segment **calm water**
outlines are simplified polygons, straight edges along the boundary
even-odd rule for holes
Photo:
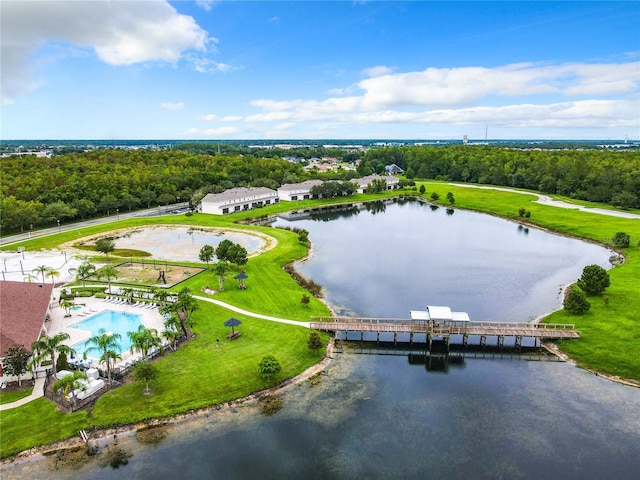
[[[209,231],[178,227],[170,228],[143,228],[116,240],[116,248],[138,249],[151,253],[152,258],[176,261],[183,261],[198,262],[200,249],[205,245],[210,245],[215,249],[221,241],[227,239],[242,246],[251,254],[261,250],[266,244],[265,240],[257,236],[229,231],[220,234]]]
[[[472,320],[501,321],[525,321],[561,307],[561,287],[579,278],[585,265],[596,263],[608,269],[611,252],[598,246],[534,229],[529,229],[495,217],[457,210],[448,212],[443,208],[434,209],[416,202],[386,205],[377,203],[368,210],[350,210],[345,213],[316,214],[313,218],[290,221],[280,220],[274,224],[303,228],[309,231],[313,249],[310,259],[297,266],[298,271],[324,286],[327,301],[340,313],[369,317],[389,317],[408,318],[410,310],[424,310],[427,305],[446,305],[457,311],[468,311]]]
[[[614,384],[564,363],[526,360],[510,355],[492,358],[465,357],[463,365],[453,365],[445,372],[428,371],[425,365],[410,364],[407,356],[356,354],[352,343],[345,353],[338,353],[317,385],[305,382],[288,389],[282,410],[270,418],[260,415],[254,405],[225,410],[171,427],[169,438],[155,448],[140,446],[133,437],[120,438],[121,445],[133,454],[129,464],[119,469],[89,467],[79,471],[53,473],[41,464],[28,465],[10,474],[24,478],[151,479],[400,479],[637,479],[640,467],[640,390]],[[294,225],[309,229],[315,254],[301,269],[326,286],[329,300],[340,299],[340,307],[360,315],[406,316],[409,309],[423,308],[427,304],[442,304],[470,312],[473,318],[526,319],[558,304],[557,290],[563,282],[574,280],[586,263],[606,264],[607,250],[533,230],[525,233],[514,224],[490,217],[456,211],[450,216],[442,209],[434,212],[416,205],[395,205],[373,214],[366,211],[329,221],[299,220]]]

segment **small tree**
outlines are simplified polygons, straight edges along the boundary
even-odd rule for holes
[[[226,273],[229,271],[229,263],[223,260],[219,260],[214,266],[213,269],[218,278],[219,286],[220,291],[224,290],[224,282]]]
[[[526,212],[526,209],[521,207],[520,209],[519,207],[518,213],[520,217],[524,217]]]
[[[309,303],[310,303],[310,299],[309,295],[305,294],[302,294],[301,303],[304,307],[308,307]]]
[[[58,372],[63,370],[67,370],[69,369],[69,365],[67,355],[63,354],[62,354],[57,357],[56,364],[56,369]]]
[[[439,194],[437,192],[433,192],[430,197],[433,201],[438,201],[439,197]]]
[[[109,238],[101,238],[96,241],[95,246],[96,251],[103,253],[108,257],[109,253],[113,252],[115,249],[115,241]]]
[[[70,375],[56,381],[53,385],[53,391],[67,399],[74,407],[76,403],[76,399],[75,390],[86,390],[86,385],[79,380],[87,379],[86,374],[79,370],[76,370]],[[68,397],[69,393],[71,396],[70,400]]]
[[[227,254],[228,251],[231,246],[235,244],[229,240],[224,238],[218,245],[215,250],[215,254],[218,260],[229,261]]]
[[[564,308],[568,313],[580,315],[586,313],[590,308],[590,303],[587,301],[586,296],[582,289],[576,285],[573,285],[570,289],[564,301]]]
[[[446,197],[450,204],[453,205],[455,203],[455,199],[453,194],[452,192],[448,192]]]
[[[200,261],[206,262],[207,264],[207,269],[209,263],[212,259],[215,254],[215,252],[214,248],[210,245],[205,245],[200,249],[199,256]]]
[[[426,190],[425,186],[423,185],[425,184],[421,184],[419,189],[419,193],[421,194],[425,194]]]
[[[309,233],[306,229],[301,229],[298,233],[298,241],[305,244],[309,242],[309,237],[308,239]]]
[[[265,355],[262,359],[258,364],[260,375],[266,380],[270,380],[274,378],[277,374],[281,372],[282,368],[280,363],[274,356],[270,355]]]
[[[308,342],[308,346],[311,350],[316,351],[322,348],[323,346],[321,338],[319,333],[315,331],[311,331],[309,335]]]
[[[630,246],[630,237],[627,233],[623,232],[617,232],[614,236],[612,242],[613,240],[614,245],[618,247],[625,248]]]
[[[21,375],[27,372],[31,355],[22,344],[15,344],[7,349],[5,359],[4,357],[3,364],[4,370],[7,374],[17,376],[19,385],[21,388]]]
[[[606,288],[610,286],[610,280],[608,272],[603,268],[598,265],[594,264],[584,267],[582,275],[578,282],[578,286],[588,295],[600,295]]]
[[[149,382],[157,379],[159,372],[156,366],[153,362],[146,360],[135,364],[132,370],[133,377],[136,382],[145,383],[145,395],[148,395],[150,393],[149,386]]]

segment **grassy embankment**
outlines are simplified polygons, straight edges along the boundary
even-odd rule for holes
[[[582,332],[580,341],[558,341],[558,346],[582,367],[626,379],[640,381],[640,280],[640,219],[627,219],[536,204],[536,196],[491,190],[460,187],[430,182],[425,184],[427,191],[425,197],[429,198],[431,192],[439,192],[442,203],[446,204],[445,196],[450,190],[455,196],[455,206],[489,213],[519,221],[524,221],[518,215],[518,209],[522,207],[531,212],[528,222],[560,233],[592,241],[611,247],[611,240],[616,232],[624,231],[631,236],[631,247],[620,250],[626,258],[625,263],[609,270],[611,285],[602,296],[588,297],[592,308],[584,315],[571,315],[561,310],[546,317],[545,321],[551,323],[572,323]],[[579,203],[592,207],[607,208],[607,206],[584,202]],[[609,297],[608,306],[604,301],[604,295]]]

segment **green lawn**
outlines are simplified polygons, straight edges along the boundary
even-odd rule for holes
[[[15,401],[19,400],[28,396],[32,393],[33,389],[34,388],[30,387],[18,391],[6,392],[0,389],[0,404],[11,403]]]
[[[320,355],[309,351],[306,345],[309,331],[303,328],[245,317],[205,302],[199,302],[200,308],[195,314],[195,338],[176,352],[166,355],[157,362],[161,375],[153,386],[154,395],[144,396],[140,385],[128,385],[105,394],[96,404],[90,415],[80,412],[70,415],[59,412],[51,402],[41,399],[14,410],[2,412],[0,419],[0,457],[4,458],[25,449],[76,435],[79,429],[131,423],[149,418],[175,414],[245,396],[268,386],[258,375],[257,364],[264,354],[272,354],[282,362],[283,370],[280,379],[291,378],[319,360]],[[425,198],[438,191],[443,206],[447,204],[446,195],[450,190],[455,196],[455,206],[497,215],[519,221],[518,209],[522,207],[532,212],[529,222],[562,233],[606,244],[618,230],[631,234],[633,246],[625,250],[626,263],[610,271],[612,285],[605,293],[611,298],[607,307],[600,297],[590,299],[593,307],[586,316],[572,316],[560,311],[548,317],[548,322],[575,323],[582,334],[581,340],[561,343],[561,348],[586,367],[632,379],[640,380],[640,270],[640,220],[622,219],[534,204],[535,196],[496,191],[457,187],[429,181]],[[307,308],[299,302],[304,292],[281,267],[305,255],[308,247],[299,243],[295,233],[272,228],[238,225],[232,222],[257,214],[272,214],[293,207],[298,209],[321,205],[317,200],[300,203],[285,202],[253,212],[244,212],[223,217],[197,214],[190,218],[181,216],[135,219],[37,238],[20,244],[30,250],[58,247],[60,243],[119,228],[156,224],[174,224],[242,228],[263,232],[277,239],[278,247],[250,259],[245,269],[249,277],[246,290],[239,290],[232,271],[225,283],[225,290],[217,293],[215,298],[254,312],[291,319],[308,321],[311,315],[327,315],[329,310],[314,297]],[[180,284],[179,289],[187,285],[194,294],[205,296],[200,290],[205,284],[217,290],[218,280],[212,272],[205,272]],[[231,315],[244,322],[238,329],[244,335],[232,342],[226,340],[227,329],[222,324]],[[348,202],[376,199],[371,194],[349,197]],[[221,347],[216,346],[216,338],[221,340]]]

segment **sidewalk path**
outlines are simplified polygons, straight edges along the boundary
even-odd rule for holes
[[[592,208],[569,203],[559,200],[555,200],[546,195],[540,194],[533,192],[523,191],[507,188],[454,183],[450,183],[450,185],[461,187],[494,190],[537,196],[536,204],[537,203],[544,205],[568,209],[584,211],[584,212],[630,219],[640,219],[640,215],[629,212],[625,212],[617,210],[611,210],[599,208]]]
[[[310,322],[305,322],[273,317],[252,312],[239,308],[224,302],[201,296],[193,296],[195,299],[212,303],[232,311],[248,316],[264,320],[310,328]],[[14,402],[0,405],[0,411],[12,409],[23,405],[31,401],[44,396],[43,390],[44,388],[45,377],[36,379],[32,394],[26,397]]]
[[[195,299],[204,301],[209,302],[230,310],[244,315],[271,321],[305,327],[306,328],[310,328],[310,322],[305,322],[274,317],[269,316],[256,313],[241,309],[232,305],[220,301],[205,297],[197,296],[193,296]]]
[[[0,404],[0,411],[12,409],[23,405],[36,399],[44,396],[44,391],[45,377],[36,378],[32,393],[28,396],[14,402],[4,404]]]

